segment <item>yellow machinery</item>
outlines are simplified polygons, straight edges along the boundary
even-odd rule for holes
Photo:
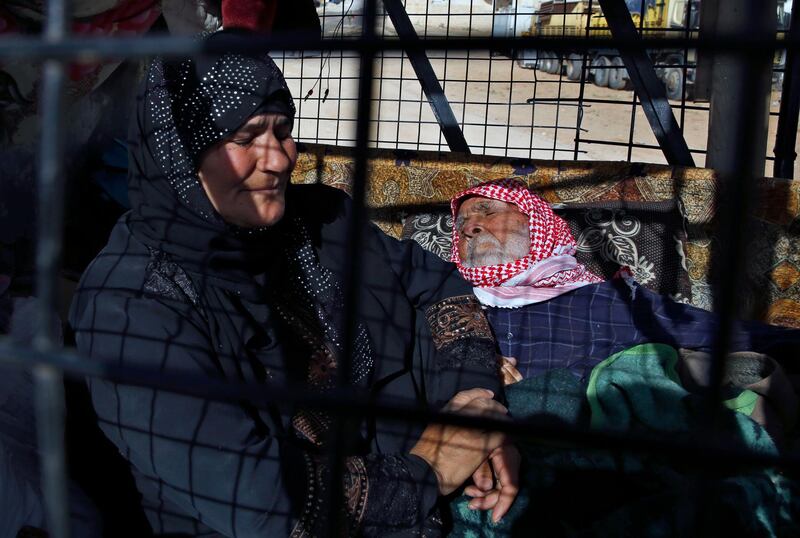
[[[559,55],[551,51],[522,51],[517,55],[519,65],[555,74],[563,71],[570,80],[580,80],[585,62],[590,66],[585,76],[599,86],[605,86],[615,89],[628,89],[630,83],[622,61],[616,50],[601,46],[584,52],[577,51]],[[550,1],[542,2],[529,30],[522,35],[546,36],[555,38],[561,36],[588,36],[594,38],[610,37],[610,30],[597,1],[580,0],[576,1]],[[687,37],[698,29],[700,0],[625,0],[634,23],[647,36],[665,36]],[[687,58],[684,50],[652,50],[651,55],[660,78],[664,81],[669,99],[681,99],[686,83],[689,95],[694,78],[694,68],[684,67],[694,63],[693,50]]]

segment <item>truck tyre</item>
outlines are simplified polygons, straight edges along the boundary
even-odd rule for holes
[[[608,81],[608,87],[615,90],[623,90],[628,89],[628,83],[629,81],[624,63],[621,58],[618,56],[612,60],[613,69],[609,70]]]
[[[548,51],[544,51],[539,54],[538,59],[538,69],[545,72],[549,72],[550,67],[551,59],[550,53]]]
[[[575,54],[571,54],[568,59],[566,63],[566,75],[569,80],[574,81],[580,81],[582,73],[583,63],[581,55]]]
[[[547,67],[546,72],[550,74],[559,74],[561,67],[561,60],[556,53],[552,51],[548,51],[549,61]]]
[[[677,67],[669,67],[664,70],[664,82],[668,99],[673,100],[681,100],[683,96],[684,75],[682,69]]]
[[[611,66],[611,61],[605,56],[598,56],[592,63],[593,67],[595,67],[594,74],[594,84],[600,87],[604,87],[608,86],[610,68]]]
[[[524,49],[520,51],[517,59],[517,63],[521,68],[532,69],[537,68],[537,50],[533,49]]]

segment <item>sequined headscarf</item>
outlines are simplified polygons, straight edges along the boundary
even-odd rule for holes
[[[484,183],[461,192],[451,200],[451,211],[455,222],[460,205],[465,198],[476,196],[513,203],[529,218],[530,248],[526,256],[508,263],[477,267],[468,267],[462,264],[459,254],[459,231],[456,227],[453,232],[451,258],[457,265],[463,277],[474,284],[476,296],[484,303],[492,306],[513,307],[543,301],[589,283],[602,282],[601,278],[592,273],[575,259],[576,245],[567,223],[553,212],[548,203],[532,193],[524,183],[514,179],[503,179]]]
[[[226,223],[214,209],[199,180],[197,170],[204,151],[241,127],[250,117],[262,113],[280,113],[294,119],[295,107],[282,73],[267,53],[228,54],[176,61],[157,58],[151,63],[138,98],[136,116],[131,128],[129,186],[132,209],[127,219],[133,235],[153,250],[165,253],[189,275],[193,284],[212,305],[210,315],[232,315],[246,304],[228,295],[245,300],[247,304],[266,304],[288,320],[295,334],[302,333],[304,343],[313,332],[312,354],[320,355],[330,369],[342,349],[343,292],[334,275],[320,263],[304,222],[293,208],[299,201],[294,199],[292,185],[287,186],[285,216],[271,228],[245,230]],[[353,382],[362,382],[372,371],[372,346],[364,325],[358,324],[351,377]],[[239,45],[249,35],[243,30],[223,30],[206,37],[216,49],[225,50],[228,44]],[[316,384],[322,389],[330,389],[331,379]],[[231,342],[239,335],[230,335]]]
[[[240,294],[253,294],[253,274],[262,272],[267,261],[260,234],[245,233],[226,223],[214,209],[199,181],[197,172],[202,153],[212,145],[234,132],[254,114],[266,112],[279,112],[293,119],[295,107],[283,75],[267,53],[212,55],[202,56],[196,59],[170,60],[155,58],[150,65],[138,97],[136,114],[130,130],[129,151],[130,155],[129,192],[132,208],[129,224],[135,236],[152,248],[165,252],[180,262],[184,269],[210,283],[231,289]],[[226,45],[247,38],[241,31],[226,30],[214,33],[205,38],[224,51]]]

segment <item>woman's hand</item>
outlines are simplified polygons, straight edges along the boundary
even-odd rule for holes
[[[426,461],[432,468],[437,476],[440,494],[447,495],[462,485],[478,468],[491,455],[505,444],[505,435],[497,432],[487,432],[476,429],[450,425],[431,424],[424,430],[420,439],[410,452]],[[459,392],[444,406],[443,411],[482,417],[503,418],[507,417],[507,408],[492,399],[494,395],[490,390],[477,388]]]

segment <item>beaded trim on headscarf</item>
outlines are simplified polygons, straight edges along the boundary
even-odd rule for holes
[[[451,201],[451,211],[455,222],[459,207],[464,198],[471,196],[478,196],[513,203],[525,214],[529,216],[530,248],[528,255],[509,263],[477,267],[466,267],[461,263],[458,246],[458,229],[454,227],[452,240],[451,261],[456,263],[463,277],[478,287],[487,287],[498,286],[541,261],[553,256],[566,255],[574,255],[576,248],[575,241],[566,222],[555,214],[547,203],[539,197],[531,193],[527,186],[518,180],[508,178],[488,182],[468,189],[456,195]],[[582,264],[573,269],[559,272],[534,284],[538,287],[553,287],[578,282],[602,282],[602,279],[591,273]]]
[[[310,351],[307,381],[311,387],[321,392],[332,390],[337,384],[336,374],[344,348],[343,335],[345,317],[342,308],[345,302],[342,290],[334,274],[320,263],[307,228],[301,218],[295,216],[286,231],[287,240],[284,245],[284,254],[288,262],[288,278],[276,307],[278,312]],[[363,386],[372,372],[374,364],[374,354],[371,341],[366,328],[362,323],[357,323],[350,375],[348,381],[349,386]],[[325,410],[299,409],[295,414],[292,421],[295,431],[312,443],[321,446],[327,441],[330,428],[333,424],[333,417]]]
[[[308,231],[302,219],[295,217],[287,231],[287,239],[284,253],[287,258],[290,270],[287,285],[288,290],[299,306],[316,316],[323,340],[334,354],[332,367],[336,367],[335,363],[344,350],[342,330],[344,321],[343,306],[345,302],[342,289],[333,273],[320,263]],[[350,385],[357,385],[371,373],[373,365],[373,351],[370,339],[365,326],[358,322],[354,341],[351,377],[348,381]],[[332,377],[318,380],[321,388],[332,389],[336,380]]]
[[[198,203],[198,196],[193,194],[201,188],[197,175],[197,159],[204,150],[230,133],[215,124],[215,120],[232,111],[246,106],[255,108],[262,104],[256,94],[266,78],[271,79],[286,90],[280,97],[287,101],[288,110],[294,118],[296,109],[283,76],[276,64],[266,54],[258,61],[247,56],[232,54],[223,54],[196,86],[188,83],[194,68],[194,61],[188,59],[178,63],[167,63],[161,58],[154,58],[148,73],[152,93],[148,98],[154,123],[155,154],[162,170],[166,171],[168,181],[181,199],[207,219],[215,219],[213,210],[208,203]],[[181,140],[180,132],[191,133],[187,140]]]

